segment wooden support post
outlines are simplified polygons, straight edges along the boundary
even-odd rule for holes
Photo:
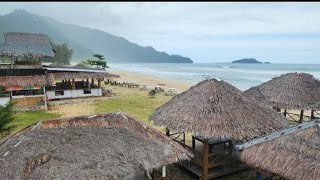
[[[100,89],[101,85],[101,81],[102,80],[98,79],[98,86]]]
[[[162,169],[162,177],[166,177],[166,166],[163,166]]]
[[[278,112],[282,111],[281,110],[279,107],[273,106],[273,110],[274,109]]]
[[[208,140],[206,137],[204,140],[203,146],[204,144],[203,149],[203,153],[202,158],[203,156],[202,163],[202,180],[208,180],[208,155],[209,151],[208,153],[209,149]]]
[[[166,134],[169,138],[170,134],[169,128],[166,128]]]
[[[300,121],[298,122],[302,123],[303,119],[304,110],[301,110],[300,115]]]
[[[196,137],[192,136],[192,148],[195,149],[195,138]]]
[[[47,103],[47,99],[45,86],[43,86],[44,98],[45,110],[48,110]]]
[[[284,109],[284,112],[283,114],[286,118],[287,110],[288,109]]]
[[[257,171],[256,172],[256,180],[262,180],[262,177],[261,172]]]
[[[86,79],[88,80],[86,80],[88,88],[90,88],[89,78]]]
[[[314,119],[315,118],[314,114],[314,110],[311,110],[311,119]]]
[[[75,81],[73,77],[72,82],[72,89],[75,89]]]
[[[183,144],[185,145],[186,144],[185,139],[185,132],[183,132]]]
[[[94,78],[91,79],[92,85],[93,87],[94,85]]]

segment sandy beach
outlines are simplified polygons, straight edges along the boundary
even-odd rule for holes
[[[169,88],[175,88],[179,91],[181,92],[186,90],[190,88],[193,85],[188,83],[169,79],[164,79],[150,75],[147,75],[134,72],[123,71],[117,70],[111,68],[106,70],[111,73],[120,75],[120,78],[115,79],[116,81],[123,82],[129,82],[136,83],[141,85],[144,84],[148,85],[149,88],[153,88],[159,84],[166,84],[163,86],[165,89],[165,90]]]

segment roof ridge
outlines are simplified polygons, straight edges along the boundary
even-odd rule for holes
[[[295,132],[308,128],[315,126],[317,126],[318,129],[320,125],[320,120],[316,120],[309,122],[305,123],[295,126],[283,129],[284,130],[274,132],[267,135],[255,138],[242,144],[236,145],[235,148],[237,150],[242,150],[249,147],[272,140],[277,138],[282,137]]]

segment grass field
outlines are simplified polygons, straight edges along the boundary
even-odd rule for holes
[[[94,107],[92,114],[96,114],[120,111],[135,118],[140,121],[147,124],[152,125],[153,123],[149,121],[149,117],[154,110],[155,109],[167,101],[172,97],[166,96],[162,93],[163,94],[156,94],[154,98],[150,98],[147,91],[141,91],[136,88],[131,88],[115,86],[105,86],[105,88],[111,89],[115,92],[117,97],[113,99],[110,99],[95,103],[90,104]],[[54,113],[50,111],[32,111],[28,112],[16,112],[14,116],[14,120],[8,125],[14,127],[11,133],[16,132],[39,121],[57,118],[61,116],[59,113]]]
[[[95,113],[104,113],[120,111],[129,115],[144,123],[151,125],[153,124],[149,119],[149,117],[155,109],[163,104],[168,101],[172,97],[167,96],[162,93],[156,94],[154,98],[153,98],[148,95],[148,91],[141,91],[136,88],[131,88],[115,86],[107,86],[104,88],[112,89],[112,91],[116,93],[117,98],[111,99],[105,101],[99,102],[95,104]]]
[[[19,112],[15,113],[14,117],[14,121],[13,121],[8,125],[10,126],[14,126],[13,132],[19,131],[20,130],[26,127],[43,120],[58,118],[60,116],[57,114],[44,111],[34,111],[32,112]]]

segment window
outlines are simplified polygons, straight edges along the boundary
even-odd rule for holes
[[[85,91],[82,93],[87,94],[91,94],[91,90],[88,90],[84,89],[83,91]]]
[[[62,90],[57,90],[59,91],[55,91],[55,96],[63,96],[64,95],[64,91]]]

